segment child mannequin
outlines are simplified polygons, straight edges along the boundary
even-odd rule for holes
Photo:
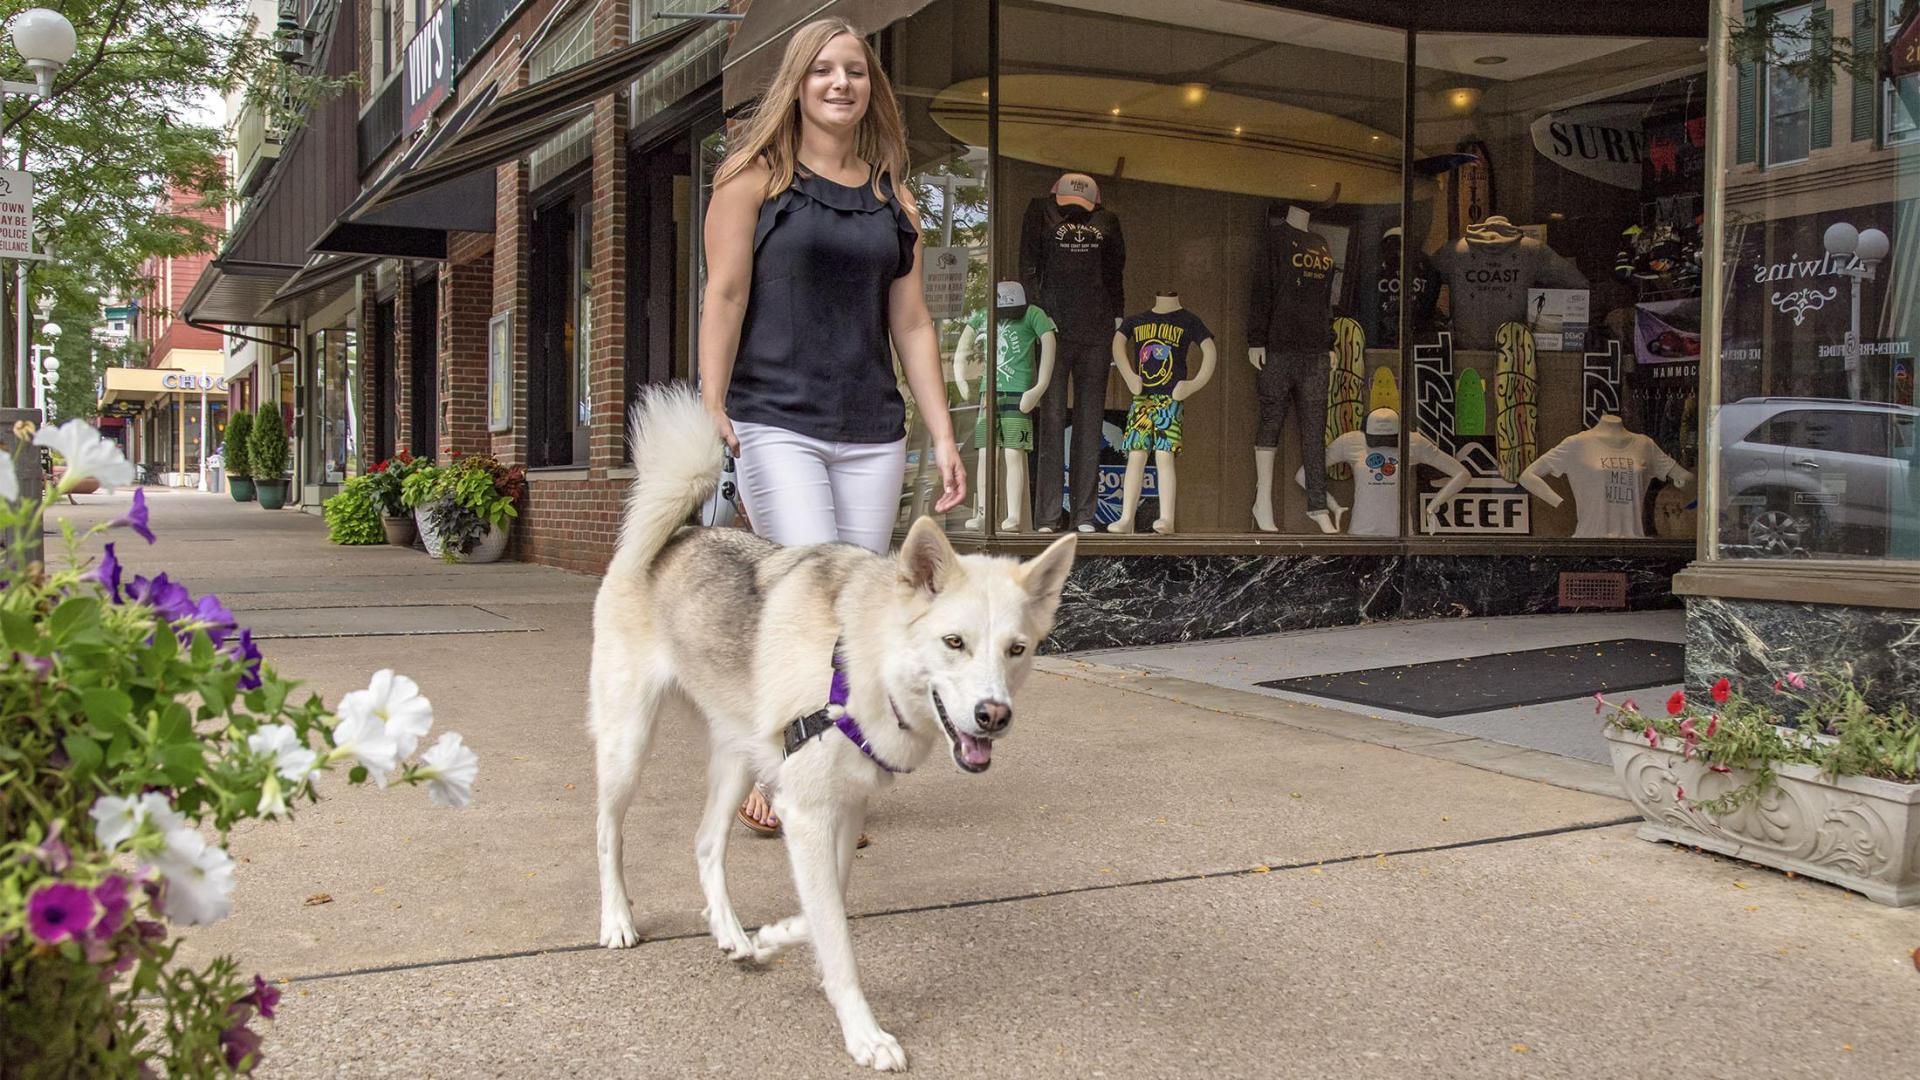
[[[1113,361],[1134,397],[1121,447],[1129,453],[1120,518],[1107,527],[1111,533],[1133,533],[1148,451],[1153,451],[1158,471],[1159,518],[1151,524],[1154,531],[1163,535],[1175,532],[1176,480],[1174,460],[1182,444],[1181,403],[1206,385],[1214,373],[1217,357],[1216,343],[1206,325],[1184,308],[1176,291],[1159,291],[1152,310],[1123,320],[1112,341]],[[1187,358],[1190,350],[1198,346],[1202,358],[1198,373],[1188,377]],[[1132,363],[1135,357],[1141,362],[1138,371]]]
[[[974,432],[978,450],[975,515],[964,524],[969,531],[984,527],[988,498],[986,476],[988,447],[986,414],[989,407],[995,409],[996,440],[1003,451],[1004,481],[1007,514],[999,526],[1006,531],[1022,530],[1028,501],[1027,465],[1034,438],[1031,415],[1052,380],[1057,346],[1055,325],[1043,310],[1027,303],[1023,286],[1016,281],[1001,282],[996,288],[996,326],[1000,345],[994,352],[996,368],[989,401],[989,382],[984,363],[979,373],[980,417]],[[986,325],[984,310],[971,317],[954,349],[954,378],[960,398],[967,401],[974,388],[973,350]],[[1038,352],[1038,371],[1033,359]]]

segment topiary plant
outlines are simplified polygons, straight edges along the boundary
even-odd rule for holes
[[[245,411],[237,413],[230,418],[225,429],[222,452],[225,470],[230,477],[244,479],[251,478],[253,473],[248,455],[248,442],[253,426],[253,416]]]
[[[330,542],[343,545],[362,545],[385,544],[386,536],[381,521],[381,507],[367,477],[362,476],[348,481],[339,492],[323,502],[323,516],[328,526]]]
[[[248,440],[248,462],[255,478],[276,481],[284,476],[288,458],[288,447],[279,404],[269,403],[260,407]]]

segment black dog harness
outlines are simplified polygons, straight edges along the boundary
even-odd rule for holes
[[[832,729],[838,729],[865,755],[878,766],[889,773],[908,773],[911,769],[895,767],[878,756],[856,719],[847,712],[846,705],[851,695],[842,644],[836,641],[832,657],[832,675],[828,703],[822,709],[795,720],[786,727],[784,735],[784,754],[789,757],[816,737]]]

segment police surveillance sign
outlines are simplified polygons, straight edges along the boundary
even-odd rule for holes
[[[34,178],[32,173],[16,170],[0,169],[0,258],[33,258],[33,217],[32,194]]]

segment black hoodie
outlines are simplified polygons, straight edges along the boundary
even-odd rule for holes
[[[1110,210],[1057,204],[1049,195],[1033,199],[1025,215],[1021,233],[1020,275],[1030,300],[1053,317],[1062,339],[1084,342],[1109,340],[1124,308],[1123,274],[1126,250],[1119,220]]]

